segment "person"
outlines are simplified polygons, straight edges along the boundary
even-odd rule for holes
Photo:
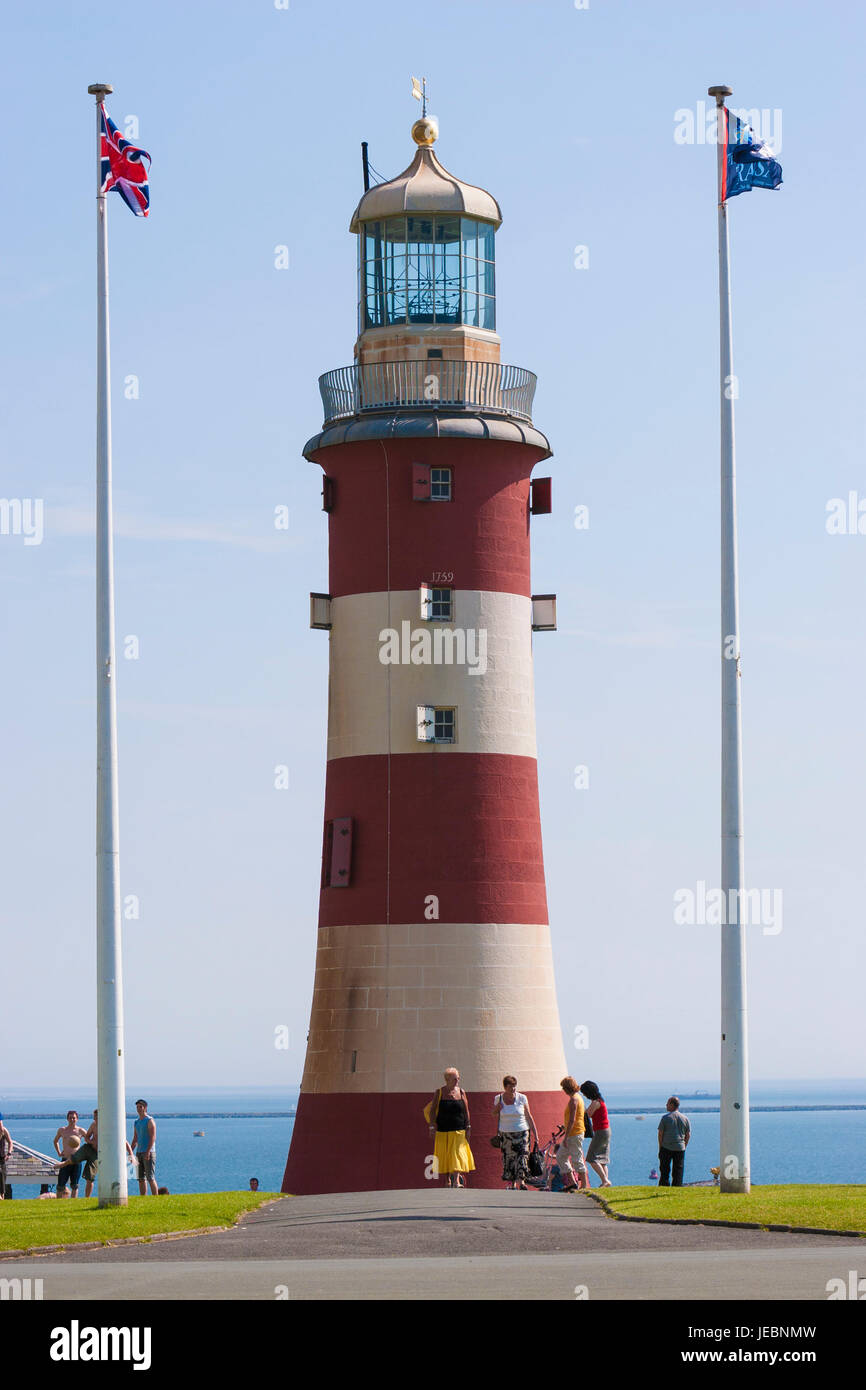
[[[161,1186],[163,1187],[159,1187],[157,1195],[170,1195],[170,1190],[165,1186]]]
[[[0,1200],[4,1200],[6,1195],[7,1181],[7,1162],[12,1150],[12,1141],[10,1133],[4,1124],[2,1114],[0,1114]]]
[[[259,1191],[259,1179],[256,1177],[251,1177],[249,1181],[249,1187],[250,1191],[255,1192]]]
[[[557,1153],[557,1166],[565,1181],[567,1191],[575,1191],[589,1186],[583,1151],[583,1142],[585,1131],[585,1108],[578,1084],[573,1077],[569,1076],[562,1079],[560,1086],[569,1099],[564,1112],[564,1128],[565,1132]],[[575,1176],[573,1161],[577,1167],[577,1176]]]
[[[600,1187],[612,1187],[608,1174],[610,1149],[610,1123],[607,1107],[596,1083],[584,1080],[580,1088],[581,1093],[590,1103],[585,1112],[592,1122],[592,1137],[585,1156],[586,1162],[602,1179]]]
[[[56,1191],[58,1198],[67,1196],[67,1183],[71,1191],[72,1198],[77,1198],[81,1169],[81,1165],[76,1156],[76,1152],[85,1136],[85,1130],[78,1125],[78,1113],[71,1109],[67,1114],[67,1124],[57,1130],[53,1142],[55,1150],[61,1162],[57,1177]]]
[[[508,1075],[503,1078],[503,1091],[494,1098],[494,1113],[496,1117],[503,1165],[502,1177],[506,1184],[506,1190],[517,1189],[528,1190],[526,1180],[530,1132],[538,1143],[536,1126],[530,1110],[527,1097],[518,1091],[516,1077]]]
[[[147,1100],[140,1099],[135,1102],[137,1117],[134,1123],[134,1134],[131,1147],[137,1160],[139,1189],[140,1195],[145,1196],[149,1187],[151,1195],[159,1195],[154,1175],[155,1167],[155,1146],[156,1128],[155,1121],[147,1113]]]
[[[92,1197],[94,1181],[98,1168],[98,1110],[94,1109],[93,1114],[93,1120],[85,1135],[83,1143],[76,1149],[75,1156],[76,1163],[83,1166],[85,1182],[85,1198]]]
[[[679,1111],[679,1097],[671,1096],[667,1102],[666,1109],[667,1113],[661,1117],[658,1128],[660,1173],[658,1186],[683,1186],[683,1181],[685,1151],[690,1140],[690,1124],[688,1118]],[[673,1175],[671,1183],[671,1168],[673,1168]]]
[[[470,1146],[471,1120],[467,1097],[460,1084],[459,1071],[451,1066],[444,1073],[444,1085],[439,1088],[424,1113],[428,1116],[428,1130],[434,1141],[435,1172],[444,1177],[446,1187],[465,1187],[464,1174],[476,1169]]]

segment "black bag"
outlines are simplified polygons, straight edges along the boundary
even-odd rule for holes
[[[586,1112],[584,1116],[585,1132],[585,1138],[593,1138],[594,1131],[591,1119]]]
[[[537,1140],[533,1148],[528,1157],[527,1164],[527,1170],[530,1177],[537,1178],[542,1176],[544,1172],[544,1164],[541,1156],[538,1150]]]
[[[502,1147],[503,1139],[502,1134],[498,1133],[490,1138],[490,1145],[498,1149]]]

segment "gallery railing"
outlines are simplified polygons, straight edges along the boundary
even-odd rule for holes
[[[525,369],[495,362],[429,359],[365,364],[339,368],[322,375],[319,380],[326,424],[365,413],[404,407],[435,410],[443,408],[504,415],[530,422],[537,376]]]

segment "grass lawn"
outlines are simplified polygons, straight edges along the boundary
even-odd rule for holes
[[[99,1209],[96,1198],[55,1200],[15,1199],[0,1204],[0,1251],[47,1245],[68,1245],[208,1227],[233,1225],[241,1213],[254,1209],[281,1194],[244,1191],[146,1197],[130,1196],[127,1208]]]
[[[621,1214],[667,1220],[684,1219],[742,1221],[764,1226],[773,1224],[866,1232],[866,1185],[783,1185],[753,1186],[750,1195],[721,1194],[718,1188],[702,1188],[614,1187],[601,1194],[614,1212]]]

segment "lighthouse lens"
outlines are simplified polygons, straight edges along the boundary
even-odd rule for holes
[[[434,215],[390,218],[364,224],[360,240],[360,318],[363,329],[403,323],[444,324],[464,323],[493,330],[495,326],[494,235],[493,225],[466,218]]]

